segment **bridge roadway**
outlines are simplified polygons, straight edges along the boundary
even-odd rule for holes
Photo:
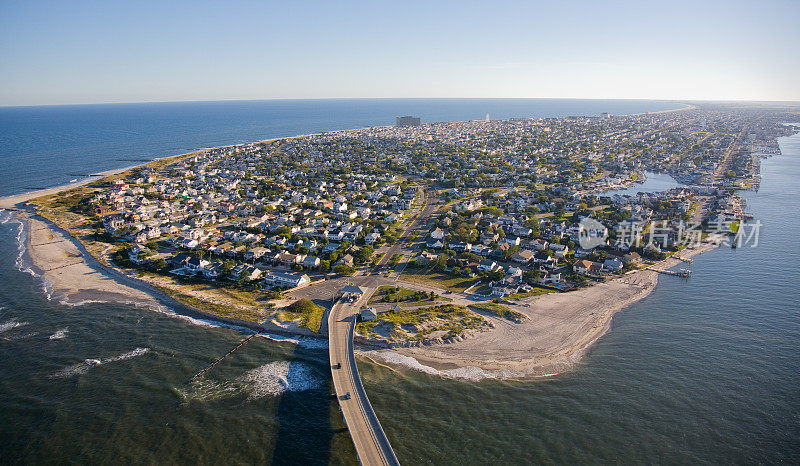
[[[345,299],[338,300],[332,307],[328,318],[329,340],[329,357],[335,393],[352,439],[360,462],[365,465],[400,465],[371,405],[361,382],[356,363],[353,347],[353,336],[359,309],[362,303],[366,303],[375,290],[374,286],[355,302],[351,302]]]

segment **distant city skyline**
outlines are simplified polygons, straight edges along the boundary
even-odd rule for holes
[[[345,4],[318,2],[263,3],[235,1],[225,5],[209,2],[13,2],[0,0],[0,106],[130,102],[330,98],[551,98],[800,101],[800,57],[796,49],[800,41],[800,9],[791,1],[672,2],[653,6],[644,2],[573,2],[556,5],[531,2],[349,2]]]

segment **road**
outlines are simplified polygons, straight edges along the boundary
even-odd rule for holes
[[[368,399],[360,379],[353,349],[353,336],[360,305],[367,302],[376,289],[370,287],[366,293],[354,303],[343,300],[336,301],[328,316],[329,340],[329,357],[335,392],[343,415],[361,463],[365,465],[400,465]]]
[[[411,243],[409,239],[412,232],[417,229],[426,225],[429,217],[438,211],[438,192],[429,190],[422,190],[424,202],[422,208],[417,207],[416,211],[410,214],[408,219],[402,227],[404,231],[398,239],[385,253],[381,259],[373,268],[371,272],[374,275],[380,275],[389,271],[389,263],[392,257],[398,254],[411,254]]]

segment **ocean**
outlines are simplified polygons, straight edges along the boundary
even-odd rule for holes
[[[610,329],[570,371],[537,380],[451,379],[429,368],[419,371],[399,365],[392,369],[358,359],[366,391],[402,464],[571,463],[800,463],[800,291],[800,248],[797,243],[800,166],[800,135],[780,140],[783,155],[763,160],[761,190],[746,195],[750,210],[762,224],[757,248],[723,248],[695,257],[691,279],[663,276],[653,294],[615,315]],[[19,243],[21,227],[7,213],[0,213],[0,419],[0,463],[190,463],[354,464],[356,455],[331,393],[325,343],[311,338],[288,342],[259,337],[219,365],[198,383],[186,383],[195,372],[242,340],[241,331],[175,315],[168,310],[104,303],[65,306],[43,294],[41,281],[29,272]],[[319,101],[317,111],[313,101],[194,103],[0,109],[0,162],[4,175],[3,194],[16,193],[29,184],[44,187],[70,181],[60,170],[99,171],[132,164],[121,160],[172,154],[207,146],[351,127],[391,123],[395,115],[414,114],[426,121],[513,117],[656,111],[677,106],[665,102],[613,101],[505,101]]]

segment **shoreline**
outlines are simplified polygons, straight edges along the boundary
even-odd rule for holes
[[[380,360],[443,376],[479,380],[483,378],[509,379],[553,376],[569,370],[579,361],[589,348],[608,332],[614,315],[647,297],[656,288],[659,272],[647,269],[640,269],[609,281],[567,293],[554,293],[534,297],[521,301],[531,307],[514,307],[529,317],[521,324],[496,324],[495,328],[475,335],[462,341],[440,345],[373,350],[364,352]],[[679,255],[686,259],[715,249],[717,244],[703,243],[698,248],[681,250]],[[667,269],[682,263],[678,258],[670,257],[652,266],[661,269]]]
[[[43,292],[48,300],[54,299],[62,305],[75,306],[91,303],[122,303],[145,308],[153,311],[185,318],[196,324],[224,327],[258,333],[274,340],[288,340],[298,342],[297,338],[319,338],[301,331],[288,331],[269,322],[252,322],[211,314],[183,303],[157,289],[149,283],[114,267],[104,265],[87,251],[80,241],[50,221],[21,208],[5,221],[16,221],[21,223],[25,237],[20,239],[20,252],[17,264],[18,270],[29,274],[43,282]]]

